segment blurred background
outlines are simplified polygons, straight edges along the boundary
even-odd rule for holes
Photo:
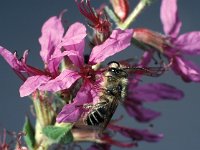
[[[0,0],[0,45],[13,52],[17,51],[20,57],[25,49],[30,49],[28,63],[37,67],[42,68],[43,64],[39,55],[40,46],[38,40],[41,34],[41,28],[44,22],[51,16],[58,15],[62,10],[67,8],[68,10],[64,17],[68,26],[76,21],[86,24],[84,17],[80,15],[75,3],[74,0],[19,0],[15,1],[11,0]],[[194,83],[184,83],[180,78],[170,71],[160,78],[144,78],[142,82],[161,82],[168,83],[184,91],[185,95],[184,99],[176,102],[170,101],[148,104],[147,107],[162,112],[162,116],[151,123],[154,124],[153,131],[160,133],[164,133],[164,139],[157,143],[151,143],[141,142],[136,150],[167,150],[171,149],[176,150],[200,150],[200,121],[199,117],[200,111],[200,84]],[[20,98],[18,90],[22,83],[5,61],[0,56],[0,129],[5,128],[10,131],[21,131],[24,123],[25,115],[31,115],[30,110],[31,101],[28,97]],[[178,1],[180,19],[183,21],[182,33],[200,30],[200,20],[199,11],[200,1],[198,0],[187,1],[187,0]],[[132,27],[145,27],[163,33],[159,16],[160,6],[160,0],[155,0],[155,2],[142,13]],[[148,127],[150,124],[138,124],[133,118],[132,120],[124,118],[122,124],[128,124],[132,127],[141,128]],[[137,53],[132,49],[113,56],[117,59],[129,56],[137,57]],[[99,1],[95,0],[91,0],[91,4],[96,8],[103,3],[109,4],[109,0],[103,0]],[[137,4],[138,0],[129,0],[132,8]],[[191,59],[200,65],[200,61],[199,57],[191,57]],[[117,111],[116,116],[126,112],[120,107]],[[118,149],[120,148],[113,147],[113,149]]]

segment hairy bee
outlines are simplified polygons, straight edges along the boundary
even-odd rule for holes
[[[85,121],[86,124],[90,126],[96,126],[101,128],[101,130],[104,130],[108,124],[114,113],[118,105],[119,101],[122,102],[125,100],[127,94],[128,78],[128,73],[144,74],[150,76],[157,76],[161,75],[164,71],[162,67],[154,68],[133,67],[127,67],[117,62],[113,61],[108,64],[108,67],[104,74],[102,86],[103,89],[99,97],[99,102],[93,105],[89,105],[85,106],[89,109],[90,109],[86,116]]]

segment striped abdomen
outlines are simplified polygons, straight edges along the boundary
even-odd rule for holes
[[[92,108],[88,114],[86,120],[85,120],[87,124],[87,125],[96,126],[97,126],[105,121],[106,114],[107,108],[106,104],[101,104],[103,105],[97,105]]]

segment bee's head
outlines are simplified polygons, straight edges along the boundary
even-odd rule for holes
[[[116,62],[117,61],[113,61],[109,63],[108,64],[108,68],[109,66],[108,71],[110,74],[111,72],[111,76],[113,77],[122,78],[120,77],[127,78],[128,76],[128,75],[126,71],[121,67],[120,63]]]

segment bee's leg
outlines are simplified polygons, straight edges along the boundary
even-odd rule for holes
[[[105,101],[104,99],[100,101],[93,106],[98,107],[99,107],[103,105],[106,105],[108,102],[107,98]]]
[[[92,109],[90,108],[94,107],[94,104],[90,103],[86,104],[85,105],[84,103],[83,108],[88,109]]]
[[[95,104],[91,103],[85,104],[84,103],[83,108],[88,109],[95,108],[93,107],[98,107],[104,105],[105,105],[110,101],[106,98],[103,98],[102,100]]]

